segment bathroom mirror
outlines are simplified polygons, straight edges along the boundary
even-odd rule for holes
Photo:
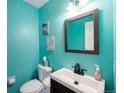
[[[96,9],[91,11],[90,11],[86,13],[84,13],[80,15],[65,20],[65,52],[81,53],[90,54],[99,54],[99,46],[98,31],[98,9]]]

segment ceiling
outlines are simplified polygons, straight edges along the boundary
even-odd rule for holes
[[[50,0],[22,0],[33,6],[37,8],[40,8],[48,2]]]

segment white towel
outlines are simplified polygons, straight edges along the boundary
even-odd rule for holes
[[[55,49],[55,40],[54,36],[51,36],[47,38],[47,51],[54,51]]]

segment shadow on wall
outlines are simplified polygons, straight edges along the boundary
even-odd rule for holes
[[[31,80],[32,79],[38,79],[38,70],[34,70],[36,71],[33,71],[32,76]]]

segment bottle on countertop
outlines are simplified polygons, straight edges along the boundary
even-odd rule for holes
[[[100,70],[99,65],[95,64],[96,68],[95,75],[95,79],[99,81],[101,80],[101,74]]]

